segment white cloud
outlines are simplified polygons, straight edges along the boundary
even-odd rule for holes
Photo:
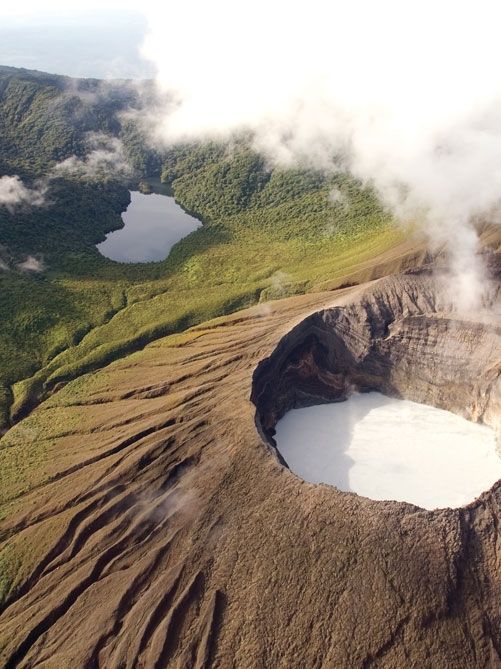
[[[334,204],[344,204],[346,201],[346,197],[344,193],[340,190],[340,188],[335,186],[331,191],[329,194],[329,200]]]
[[[142,52],[156,64],[160,88],[176,93],[177,104],[160,118],[161,133],[168,141],[183,137],[223,134],[247,126],[257,131],[256,145],[281,162],[305,160],[321,166],[332,164],[334,154],[345,153],[355,174],[373,183],[402,220],[419,221],[435,242],[448,244],[453,272],[461,287],[476,296],[482,281],[474,257],[477,241],[470,221],[497,206],[501,195],[501,78],[499,71],[501,48],[498,32],[501,16],[501,4],[490,0],[405,3],[395,0],[312,1],[308,3],[261,0],[244,4],[228,0],[187,0],[161,7],[151,3],[147,6],[150,30]]]
[[[46,188],[44,185],[39,184],[32,188],[25,186],[19,176],[4,176],[0,177],[0,205],[4,205],[11,213],[19,206],[25,205],[34,206],[42,206],[44,203],[44,199]]]
[[[131,175],[132,169],[124,154],[122,142],[117,138],[100,133],[90,133],[87,138],[87,143],[90,150],[84,157],[72,156],[56,165],[53,171],[54,176],[65,175],[78,176],[91,179],[98,177],[117,177]]]
[[[15,266],[20,270],[26,272],[40,273],[46,269],[45,264],[40,260],[34,257],[35,256],[28,255],[26,259],[22,262]]]
[[[285,163],[301,160],[319,166],[332,166],[334,155],[348,157],[352,171],[364,180],[371,180],[402,220],[418,221],[436,244],[446,243],[457,284],[455,292],[464,296],[466,307],[480,291],[483,273],[475,256],[477,241],[471,220],[491,214],[498,206],[501,189],[501,78],[499,71],[501,48],[498,32],[501,16],[501,5],[493,0],[448,0],[407,3],[396,0],[312,0],[306,4],[291,0],[256,0],[251,4],[230,0],[184,0],[181,4],[106,0],[100,8],[145,11],[150,29],[142,52],[156,65],[158,85],[174,99],[157,118],[157,127],[165,140],[223,134],[248,126],[256,131],[256,145],[276,160]],[[119,163],[120,148],[95,147],[87,159],[70,158],[62,169],[91,174]],[[43,12],[74,14],[99,7],[96,1],[67,4],[59,0],[48,0]],[[1,8],[1,16],[30,15],[40,10],[32,0],[21,7]]]

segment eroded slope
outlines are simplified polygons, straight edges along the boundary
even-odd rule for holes
[[[414,378],[415,399],[439,401],[445,386],[448,406],[459,411],[469,390],[473,399],[466,407],[473,417],[498,415],[493,388],[499,376],[499,317],[480,325],[478,318],[450,317],[427,275],[388,278],[362,288],[296,297],[250,309],[160,341],[102,371],[70,384],[7,434],[1,454],[8,506],[1,534],[8,596],[0,622],[4,666],[85,667],[372,667],[491,667],[499,664],[499,535],[500,483],[467,508],[429,512],[403,503],[375,502],[327,486],[304,483],[280,464],[272,445],[259,435],[251,392],[258,406],[258,421],[269,438],[277,415],[297,402],[331,399],[349,383],[374,385],[388,392],[401,390]],[[454,345],[454,358],[434,372],[434,359]]]

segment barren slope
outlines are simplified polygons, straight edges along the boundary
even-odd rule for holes
[[[324,485],[306,484],[281,464],[272,446],[273,427],[279,415],[291,406],[342,398],[349,388],[374,389],[436,404],[495,424],[499,416],[500,318],[452,315],[429,276],[422,274],[386,278],[358,288],[296,297],[256,307],[167,338],[99,372],[71,383],[6,435],[1,453],[8,513],[2,524],[3,558],[10,594],[0,620],[2,659],[6,667],[283,667],[494,667],[500,665],[500,482],[465,509],[429,512],[404,503],[376,502]]]

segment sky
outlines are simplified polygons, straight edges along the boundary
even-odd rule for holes
[[[14,3],[0,3],[0,64],[78,77],[143,79],[154,76],[155,68],[141,56],[139,50],[147,31],[147,20],[138,2],[59,2],[50,0],[43,3],[44,11],[40,11],[40,2],[23,2],[19,10]]]

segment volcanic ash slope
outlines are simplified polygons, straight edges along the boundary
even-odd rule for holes
[[[302,669],[312,667],[494,667],[500,664],[500,482],[464,509],[427,511],[405,503],[373,501],[329,486],[305,483],[283,465],[273,445],[274,425],[288,408],[341,399],[355,391],[373,390],[445,408],[496,427],[500,412],[501,317],[453,314],[431,278],[424,274],[386,278],[361,288],[296,297],[243,311],[160,341],[106,369],[68,385],[7,434],[1,454],[7,514],[1,524],[4,573],[10,591],[0,621],[2,663],[8,667],[218,667]]]

